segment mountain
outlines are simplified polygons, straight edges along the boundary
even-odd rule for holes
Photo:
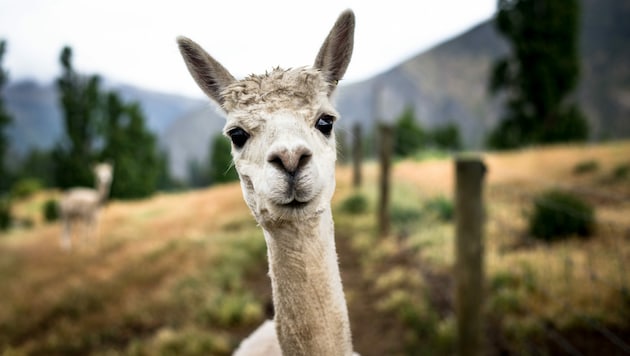
[[[3,96],[9,112],[13,118],[13,122],[8,129],[11,154],[21,157],[34,148],[42,150],[51,148],[61,139],[63,132],[62,112],[59,106],[58,92],[54,84],[42,84],[32,81],[23,81],[10,84],[4,91]],[[140,103],[147,119],[147,127],[158,136],[161,146],[171,155],[180,154],[181,148],[169,144],[169,140],[164,141],[164,137],[175,121],[185,123],[176,126],[186,126],[186,117],[192,113],[208,106],[207,100],[198,99],[146,90],[127,85],[107,85],[108,89],[116,90],[126,101],[136,101]],[[182,131],[175,128],[176,132]],[[189,152],[185,154],[195,154]]]
[[[630,47],[629,43],[630,35],[630,24],[627,20],[630,16],[630,1],[606,0],[583,0],[581,35],[582,79],[578,92],[580,102],[590,120],[596,138],[601,139],[630,137]]]
[[[437,46],[404,61],[390,70],[364,81],[341,85],[334,98],[342,117],[338,124],[347,130],[355,121],[364,124],[366,133],[378,120],[393,121],[408,105],[413,107],[418,121],[428,128],[454,122],[459,127],[466,148],[481,148],[488,132],[498,123],[501,106],[500,98],[493,98],[488,94],[487,85],[490,68],[496,59],[509,53],[509,45],[494,29],[492,22],[488,20]],[[626,44],[630,36],[630,1],[606,0],[582,0],[582,18],[580,30],[581,80],[576,95],[591,124],[593,140],[630,137],[630,47]],[[193,160],[202,161],[207,157],[210,139],[220,132],[223,122],[218,111],[204,100],[154,92],[123,85],[110,86],[120,91],[125,99],[139,101],[147,115],[149,128],[159,136],[161,144],[169,154],[171,170],[179,179],[186,177],[188,164]],[[62,135],[61,118],[56,91],[53,85],[42,85],[32,82],[21,82],[9,86],[3,94],[8,108],[16,120],[9,130],[12,151],[22,154],[32,147],[50,148]]]
[[[10,144],[9,146],[11,154],[24,155],[29,149],[47,149],[53,146],[63,134],[61,112],[58,107],[58,97],[56,91],[52,85],[43,86],[33,81],[23,81],[8,86],[2,94],[7,110],[14,120],[8,128],[7,132]]]
[[[350,119],[350,123],[360,120],[371,125],[377,120],[394,120],[408,104],[414,107],[416,117],[426,128],[452,122],[457,124],[467,147],[481,147],[485,137],[497,123],[501,107],[499,98],[492,98],[487,91],[489,72],[493,62],[508,53],[509,45],[495,30],[491,21],[487,21],[460,35],[410,59],[383,73],[363,82],[341,87],[339,91],[338,104],[342,116]],[[592,139],[601,139],[630,137],[630,47],[627,42],[630,37],[630,25],[626,20],[630,15],[630,2],[613,0],[583,0],[580,33],[581,81],[576,92],[577,97],[590,122]]]
[[[383,73],[366,81],[346,86],[340,88],[337,103],[342,117],[349,119],[345,125],[360,120],[371,125],[377,120],[394,121],[407,106],[412,106],[419,121],[427,128],[452,123],[457,124],[467,146],[479,146],[487,130],[495,125],[499,107],[498,102],[489,98],[486,92],[487,74],[494,59],[506,53],[508,49],[507,45],[496,33],[490,22],[486,22],[475,27],[463,34],[428,51],[418,55]]]
[[[225,121],[216,107],[208,101],[206,104],[174,120],[161,137],[161,140],[169,155],[171,174],[176,177],[181,178],[187,177],[189,165],[193,160],[202,163],[206,162],[210,149],[210,144],[213,138],[220,133],[224,125]]]
[[[191,98],[185,96],[158,92],[127,85],[117,85],[112,88],[120,93],[123,98],[128,101],[136,101],[140,103],[147,119],[147,124],[148,128],[159,135],[163,135],[176,119],[200,108],[206,106],[207,100]]]

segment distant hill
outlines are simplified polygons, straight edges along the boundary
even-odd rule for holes
[[[25,81],[9,85],[2,94],[8,110],[14,120],[8,129],[11,154],[22,155],[32,148],[47,149],[53,146],[62,135],[62,127],[61,112],[58,107],[58,97],[54,87],[49,85],[43,86],[33,81]]]
[[[594,130],[595,138],[601,139],[630,137],[630,21],[630,1],[606,0],[583,0],[583,16],[581,30],[582,80],[578,93],[583,108],[591,121]]]
[[[486,135],[497,123],[501,107],[499,100],[488,95],[487,82],[492,62],[509,52],[509,45],[495,30],[489,19],[462,34],[405,61],[385,72],[365,81],[341,85],[334,99],[343,118],[339,124],[347,129],[355,121],[371,128],[377,120],[393,120],[409,105],[413,106],[418,120],[427,128],[452,122],[457,124],[468,148],[480,148]],[[576,94],[591,124],[593,140],[630,137],[630,22],[630,1],[606,0],[582,0],[581,42],[582,78]],[[148,125],[160,138],[160,142],[170,154],[172,172],[178,177],[185,178],[188,163],[192,160],[204,160],[207,154],[210,139],[220,132],[223,122],[217,110],[208,101],[149,91],[128,86],[115,86],[126,99],[140,101],[148,118]],[[4,93],[10,111],[16,119],[9,133],[13,152],[24,153],[31,147],[50,148],[61,136],[61,115],[57,105],[57,95],[53,85],[42,85],[31,82],[21,82],[9,86]]]
[[[205,163],[209,153],[211,140],[220,133],[224,125],[225,121],[215,106],[208,101],[205,105],[196,108],[196,110],[190,111],[174,120],[162,136],[162,143],[168,149],[169,154],[171,173],[176,177],[182,178],[187,177],[189,162],[194,161]]]
[[[62,114],[59,105],[58,92],[53,84],[42,84],[32,81],[23,81],[10,84],[5,90],[3,94],[8,109],[14,120],[13,124],[8,128],[8,135],[11,143],[10,148],[12,153],[20,157],[33,148],[44,149],[51,149],[60,139],[63,132]],[[113,85],[109,88],[117,90],[125,100],[140,102],[147,119],[147,125],[151,131],[158,135],[161,144],[169,154],[181,156],[179,147],[169,145],[169,140],[164,141],[164,136],[174,122],[183,122],[182,126],[186,126],[186,117],[192,113],[208,106],[206,100],[190,98],[182,96],[162,93],[141,89],[126,85]],[[180,162],[173,162],[174,166]],[[187,151],[186,154],[195,154]]]
[[[487,74],[493,59],[507,52],[507,44],[500,39],[489,22],[485,22],[457,37],[406,61],[384,73],[363,82],[341,87],[337,101],[342,117],[348,118],[349,124],[357,120],[372,124],[377,120],[391,121],[398,117],[406,106],[413,106],[418,120],[426,127],[432,127],[449,123],[457,123],[467,146],[479,146],[486,131],[497,123],[498,104],[489,98],[486,92]]]
[[[363,82],[341,87],[338,102],[342,115],[352,122],[359,120],[366,123],[372,123],[378,119],[391,120],[398,116],[406,105],[413,105],[418,120],[428,127],[453,122],[458,125],[468,147],[480,147],[487,133],[497,124],[501,103],[487,94],[487,83],[492,62],[509,52],[508,43],[498,34],[489,20],[446,42],[405,61],[392,69]],[[592,139],[622,138],[630,137],[630,44],[630,23],[626,20],[630,15],[630,2],[613,0],[582,0],[581,41],[581,81],[576,94],[592,126]]]

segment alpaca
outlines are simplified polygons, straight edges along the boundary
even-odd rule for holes
[[[218,104],[226,115],[224,133],[232,142],[233,161],[239,176],[244,199],[263,232],[267,248],[275,318],[266,322],[240,344],[234,355],[353,355],[349,318],[336,255],[333,221],[330,202],[335,188],[336,143],[333,126],[339,115],[332,105],[330,97],[348,67],[353,49],[354,13],[347,9],[339,17],[320,49],[313,66],[285,70],[277,68],[263,75],[252,75],[238,81],[218,62],[193,41],[184,37],[177,38],[178,46],[190,73],[203,92]]]
[[[111,164],[107,163],[101,163],[94,166],[93,170],[96,180],[96,189],[82,188],[73,188],[67,191],[63,196],[60,203],[60,213],[64,226],[61,241],[61,247],[66,250],[72,249],[71,232],[72,224],[76,227],[79,222],[83,223],[87,239],[96,227],[99,211],[101,207],[105,202],[109,193],[110,186],[113,178],[113,168]]]

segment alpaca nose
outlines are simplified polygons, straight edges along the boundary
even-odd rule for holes
[[[270,163],[278,169],[292,176],[296,174],[298,170],[305,166],[310,160],[312,156],[312,151],[305,146],[301,145],[293,148],[289,148],[285,147],[273,149],[269,154],[267,160]]]

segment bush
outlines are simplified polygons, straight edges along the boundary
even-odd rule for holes
[[[621,164],[613,168],[612,175],[612,179],[616,181],[627,179],[630,175],[630,164]]]
[[[42,183],[38,179],[34,178],[23,178],[16,182],[13,186],[11,190],[11,196],[17,199],[22,199],[27,198],[42,189]]]
[[[430,200],[426,202],[425,207],[426,210],[438,216],[441,220],[446,222],[452,220],[454,216],[454,206],[452,201],[447,198],[443,196],[439,196]]]
[[[48,199],[45,203],[43,207],[43,214],[45,221],[50,222],[58,220],[59,216],[59,210],[57,202],[53,199]]]
[[[394,143],[393,152],[396,157],[405,157],[411,155],[425,146],[427,142],[427,134],[420,124],[415,119],[413,107],[407,107],[405,110],[397,120],[394,126]]]
[[[537,197],[534,202],[534,209],[529,220],[529,227],[531,234],[535,237],[548,241],[572,235],[587,236],[591,235],[593,231],[595,223],[594,210],[589,204],[573,194],[556,190],[552,190],[544,193]]]
[[[5,197],[0,197],[0,231],[8,229],[10,225],[11,221],[11,208],[9,199]]]
[[[408,226],[417,222],[422,218],[423,214],[422,209],[418,207],[404,206],[393,204],[391,208],[390,214],[391,222],[394,226]]]
[[[352,195],[343,201],[340,206],[341,211],[350,214],[356,215],[361,214],[366,212],[368,207],[368,202],[366,197],[359,193],[357,193]]]
[[[461,139],[458,127],[454,124],[451,123],[444,126],[438,127],[432,130],[429,134],[430,140],[435,147],[442,149],[454,151],[460,150],[462,147]]]
[[[573,169],[573,173],[577,175],[581,174],[590,173],[595,171],[598,170],[599,166],[598,162],[593,160],[586,160],[588,161],[583,161],[576,164]]]

